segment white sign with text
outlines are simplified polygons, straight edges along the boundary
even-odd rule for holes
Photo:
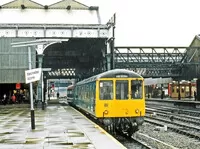
[[[26,84],[40,80],[42,69],[40,68],[35,68],[37,69],[26,70],[25,73],[25,80]]]

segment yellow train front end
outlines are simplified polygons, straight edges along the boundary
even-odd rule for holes
[[[104,78],[97,81],[96,92],[96,104],[95,111],[96,117],[141,117],[145,116],[145,102],[144,87],[143,78],[111,78],[113,79],[109,78],[108,79]],[[108,94],[110,95],[105,95]]]
[[[117,78],[102,78],[96,81],[96,99],[95,114],[97,118],[102,119],[102,120],[105,124],[106,125],[110,125],[114,123],[116,123],[114,125],[119,129],[125,131],[131,135],[136,131],[137,131],[139,126],[144,122],[145,110],[145,104],[144,83],[144,79],[142,78],[119,78],[115,77]],[[124,130],[125,128],[129,128],[128,130]]]

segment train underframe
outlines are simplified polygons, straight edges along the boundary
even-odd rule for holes
[[[139,126],[143,125],[144,119],[143,117],[124,117],[122,118],[103,118],[99,119],[108,130],[112,132],[117,132],[122,133],[126,135],[131,137],[135,132],[139,130]]]
[[[144,121],[144,117],[143,116],[135,117],[122,117],[116,118],[112,117],[108,118],[106,117],[102,118],[98,118],[93,115],[94,114],[89,113],[83,109],[71,103],[70,106],[74,107],[75,108],[81,112],[85,114],[91,118],[96,122],[101,125],[103,125],[104,128],[111,133],[117,133],[115,132],[121,133],[130,137],[137,131],[138,131],[140,126],[142,125]]]

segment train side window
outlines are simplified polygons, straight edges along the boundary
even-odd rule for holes
[[[176,92],[179,93],[179,87],[177,87]]]
[[[184,93],[185,90],[183,86],[181,89],[182,94],[183,93]]]
[[[132,80],[131,83],[131,98],[134,99],[139,99],[143,98],[143,93],[142,95],[143,91],[142,84],[142,80]]]
[[[113,81],[105,80],[101,80],[99,84],[99,95],[101,100],[109,100],[113,99]]]
[[[128,80],[116,80],[116,99],[118,100],[122,99],[123,100],[128,99]]]

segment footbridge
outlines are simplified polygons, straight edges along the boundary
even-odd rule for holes
[[[200,49],[199,47],[115,47],[114,59],[115,67],[118,68],[124,68],[133,70],[139,73],[146,78],[151,77],[157,78],[162,77],[170,77],[176,79],[190,79],[195,78],[198,76],[199,72],[198,68],[199,64],[200,64],[198,59],[196,58]]]

